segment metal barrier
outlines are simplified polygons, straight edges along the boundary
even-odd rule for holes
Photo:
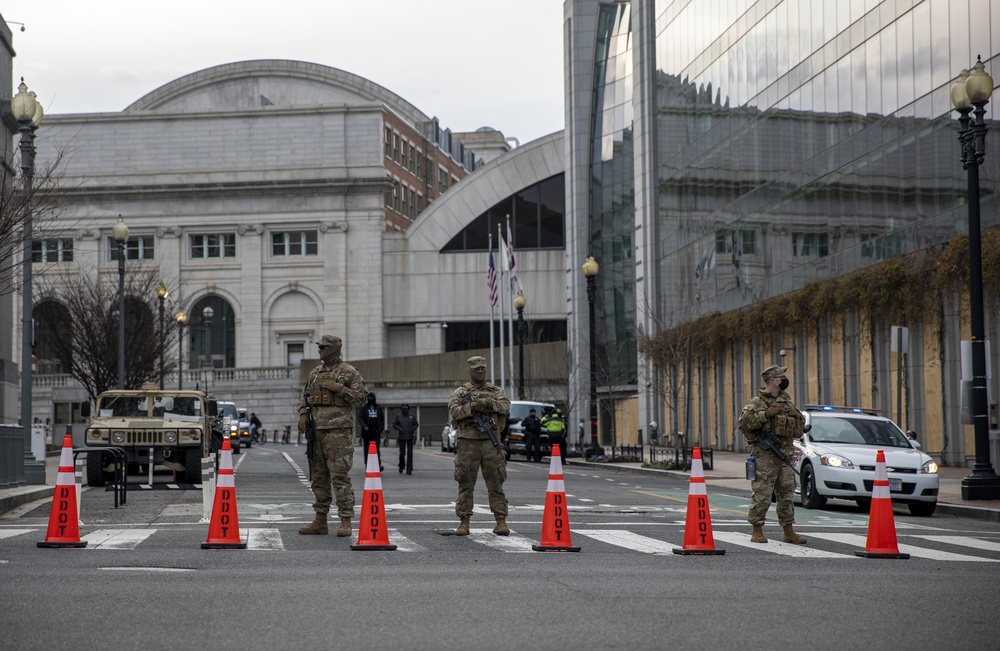
[[[127,456],[124,448],[118,447],[100,447],[85,446],[73,449],[74,467],[76,464],[76,458],[79,453],[83,452],[88,454],[92,452],[102,453],[107,452],[115,457],[115,470],[112,486],[114,494],[114,501],[116,510],[119,506],[119,498],[121,505],[125,506],[127,499]]]
[[[687,448],[658,448],[653,445],[650,449],[650,463],[671,463],[689,469],[692,450]],[[702,448],[701,452],[703,467],[706,470],[714,470],[714,457],[712,448]]]

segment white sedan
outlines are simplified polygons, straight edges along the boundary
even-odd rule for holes
[[[443,429],[441,435],[441,451],[444,452],[456,452],[456,438],[457,432],[450,424],[446,424]]]
[[[806,420],[806,434],[795,442],[796,452],[794,463],[799,472],[797,490],[806,509],[823,508],[828,498],[855,500],[864,511],[870,507],[877,451],[882,450],[885,456],[892,502],[906,503],[912,515],[929,516],[935,511],[939,486],[938,465],[930,456],[920,450],[913,432],[905,433],[889,419],[878,415],[876,410],[818,405],[805,405],[802,410]]]

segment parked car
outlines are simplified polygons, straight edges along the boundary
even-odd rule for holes
[[[238,440],[243,446],[248,448],[251,447],[250,424],[248,410],[241,408],[237,408],[238,418],[238,427],[237,427],[239,435]]]
[[[536,416],[540,419],[547,409],[555,409],[555,404],[529,401],[512,401],[508,418],[509,430],[507,440],[507,449],[509,454],[524,454],[527,458],[523,427],[520,422],[528,416],[530,409],[536,409]],[[550,449],[547,436],[543,430],[541,437],[541,449],[543,455],[549,455]]]
[[[441,435],[441,448],[442,452],[456,452],[456,441],[457,431],[450,424],[446,424],[443,429]]]
[[[229,436],[231,447],[233,454],[240,454],[239,423],[238,409],[235,403],[219,401],[218,404],[218,417],[221,421],[221,428],[224,434]]]
[[[878,410],[824,405],[803,405],[806,433],[795,441],[796,453],[794,462],[800,474],[797,480],[797,491],[805,508],[822,508],[829,498],[853,500],[864,510],[870,509],[877,451],[882,450],[885,456],[891,500],[897,503],[905,503],[913,515],[930,517],[935,511],[939,487],[938,465],[931,457],[919,449],[915,432],[904,432],[890,419],[879,415]]]

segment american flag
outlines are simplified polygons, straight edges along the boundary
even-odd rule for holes
[[[498,305],[498,294],[497,279],[493,253],[490,250],[489,257],[489,261],[487,275],[487,281],[490,305],[494,307]]]

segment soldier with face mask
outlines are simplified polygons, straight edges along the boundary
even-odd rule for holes
[[[299,406],[298,430],[303,433],[306,428],[306,400],[312,409],[316,432],[313,454],[310,461],[311,487],[315,496],[313,507],[316,515],[312,523],[299,529],[299,533],[305,535],[326,535],[328,531],[327,517],[335,494],[341,524],[336,533],[338,537],[351,536],[351,523],[355,502],[354,491],[348,474],[353,464],[354,444],[354,409],[366,403],[368,391],[364,380],[356,369],[342,360],[342,340],[337,336],[325,335],[317,343],[322,363],[312,370],[303,388]]]
[[[468,359],[470,382],[465,383],[454,391],[449,402],[449,414],[457,433],[456,439],[455,478],[459,485],[456,513],[461,522],[454,534],[461,536],[469,535],[474,503],[474,490],[480,468],[487,488],[490,507],[496,521],[493,533],[504,536],[509,535],[510,531],[506,523],[508,508],[503,486],[506,476],[505,456],[493,446],[488,434],[479,430],[473,419],[473,415],[482,415],[493,420],[494,436],[499,439],[505,425],[511,401],[501,388],[486,380],[487,365],[484,357],[475,356]]]
[[[760,433],[767,432],[774,435],[781,450],[787,458],[792,458],[794,451],[792,440],[802,436],[804,419],[786,391],[789,384],[786,374],[787,368],[773,365],[763,371],[761,375],[764,385],[757,394],[743,409],[739,418],[739,424],[750,445],[751,455],[756,459],[756,476],[751,485],[752,490],[751,505],[748,512],[748,520],[752,527],[751,543],[767,543],[762,528],[774,493],[777,499],[777,516],[784,533],[783,542],[804,545],[807,541],[793,530],[794,512],[792,501],[795,486],[794,471],[774,454],[756,445],[756,438]]]

